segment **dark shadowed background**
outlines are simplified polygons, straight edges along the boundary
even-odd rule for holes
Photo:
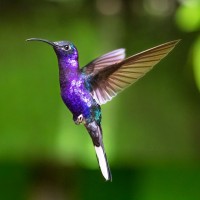
[[[18,0],[12,1],[0,0],[0,200],[100,200],[104,199],[129,200],[200,200],[200,194],[200,34],[200,0],[111,0],[50,0],[32,1]],[[80,65],[83,66],[93,59],[100,55],[117,48],[125,47],[128,56],[146,49],[171,40],[182,39],[175,49],[150,72],[135,84],[127,89],[107,104],[102,106],[103,118],[102,122],[105,146],[113,175],[113,183],[105,182],[99,170],[93,147],[89,137],[84,127],[74,125],[71,114],[61,101],[59,88],[57,60],[51,47],[42,43],[28,43],[24,40],[31,37],[45,38],[53,41],[66,40],[73,41],[79,50]]]

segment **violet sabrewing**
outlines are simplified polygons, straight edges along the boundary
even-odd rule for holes
[[[64,41],[52,42],[45,39],[35,38],[31,38],[26,41],[39,41],[47,43],[53,47],[58,59],[61,96],[63,101],[73,115],[74,124],[84,124],[93,142],[95,149],[100,169],[106,181],[107,180],[112,180],[111,173],[104,148],[101,124],[101,109],[100,105],[104,104],[109,101],[121,91],[135,82],[149,71],[155,65],[171,51],[180,40],[171,41],[139,53],[125,59],[125,49],[121,48],[110,52],[102,56],[95,59],[82,68],[79,68],[78,51],[74,44],[68,41]]]

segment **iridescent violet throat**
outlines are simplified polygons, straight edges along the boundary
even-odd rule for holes
[[[175,47],[179,40],[171,41],[139,53],[125,59],[125,49],[121,48],[110,52],[95,59],[81,69],[79,68],[78,51],[74,44],[68,41],[64,41],[52,42],[45,39],[35,38],[31,38],[26,41],[39,41],[44,42],[52,46],[58,58],[59,71],[59,75],[61,94],[63,101],[73,115],[74,124],[84,124],[93,142],[100,168],[105,180],[112,180],[111,173],[104,148],[101,124],[101,109],[100,105],[104,104],[109,101],[121,91],[135,82],[149,71]]]

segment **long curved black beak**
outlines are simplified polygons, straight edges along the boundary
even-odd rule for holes
[[[51,45],[51,46],[55,47],[58,46],[54,43],[48,40],[39,38],[28,38],[30,39],[26,39],[26,41],[39,41],[44,42]]]

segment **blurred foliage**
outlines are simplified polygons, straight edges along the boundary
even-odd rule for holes
[[[177,9],[176,16],[176,20],[177,24],[183,31],[188,32],[195,32],[200,30],[200,11],[199,13],[200,7],[200,1],[198,0],[185,0],[187,1],[182,1],[182,2],[181,6]],[[192,51],[192,57],[194,70],[194,74],[197,85],[200,91],[200,60],[199,58],[200,54],[200,50],[199,45],[200,47],[200,42],[199,35],[194,42],[193,48]]]
[[[194,72],[196,83],[197,84],[199,91],[200,89],[200,58],[199,60],[200,56],[200,36],[199,36],[194,43],[193,50],[192,48],[193,59],[192,57],[193,61]]]
[[[0,64],[1,68],[0,79],[0,89],[1,93],[0,104],[0,199],[26,199],[30,200],[51,199],[117,199],[154,200],[159,199],[193,200],[200,199],[199,184],[200,169],[199,165],[200,157],[200,97],[199,93],[200,85],[200,44],[199,33],[200,25],[199,0],[129,0],[125,1],[119,0],[73,0],[11,1],[0,0]],[[83,126],[75,126],[72,120],[72,116],[61,101],[59,89],[57,60],[53,50],[47,45],[36,43],[27,44],[24,40],[31,37],[45,38],[53,41],[68,40],[73,41],[79,50],[80,65],[83,66],[99,55],[124,46],[128,56],[143,50],[174,39],[183,39],[176,48],[159,64],[147,75],[138,82],[120,94],[110,102],[102,106],[103,119],[102,124],[107,155],[113,172],[113,183],[105,183],[99,171],[92,143]]]
[[[200,12],[199,14],[200,6],[200,1],[198,0],[183,0],[181,6],[177,9],[176,16],[176,20],[181,29],[187,32],[189,32],[199,30],[200,26]]]

